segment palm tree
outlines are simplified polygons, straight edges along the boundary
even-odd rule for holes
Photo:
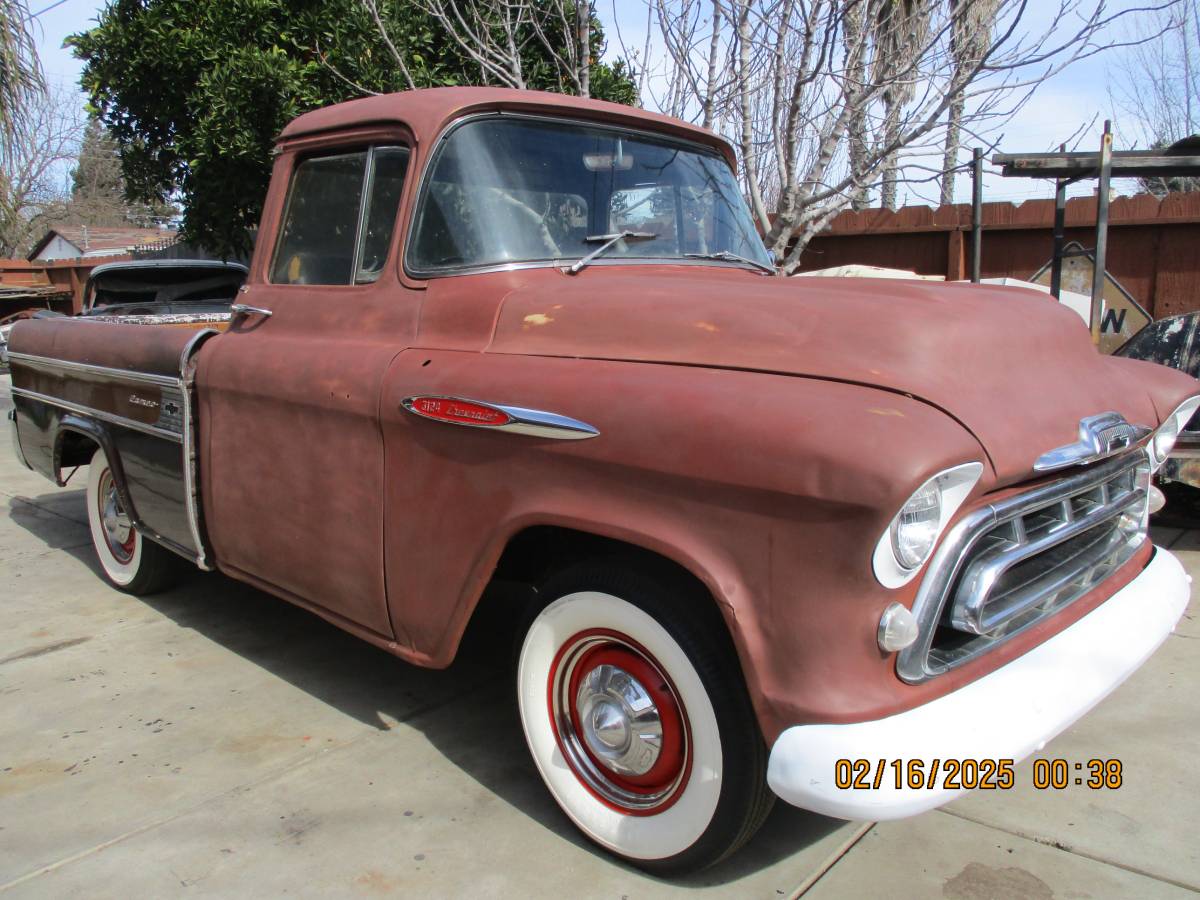
[[[903,107],[914,98],[919,77],[915,65],[924,52],[935,4],[932,0],[885,0],[879,7],[874,24],[876,82],[886,85],[883,92],[884,118],[882,139],[885,147],[899,143],[900,118]],[[881,206],[894,210],[897,202],[898,170],[898,152],[894,150],[885,156],[882,169]]]
[[[44,82],[34,40],[29,27],[31,19],[25,0],[0,0],[0,136],[7,140],[11,135],[14,125],[28,106],[30,101],[44,89]]]
[[[954,68],[953,77],[956,82],[968,80],[991,47],[993,28],[1001,0],[951,0],[951,52]],[[940,203],[946,205],[953,203],[954,176],[961,139],[961,125],[964,113],[964,100],[962,91],[953,95],[949,108],[943,162],[943,172],[940,179]]]

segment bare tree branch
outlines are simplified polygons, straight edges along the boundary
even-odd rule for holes
[[[743,186],[771,249],[786,254],[783,269],[793,271],[807,242],[835,214],[849,205],[865,206],[871,187],[879,185],[885,206],[898,202],[900,185],[914,179],[927,183],[926,169],[953,173],[963,135],[985,144],[1018,112],[1043,82],[1074,63],[1118,46],[1147,46],[1144,32],[1123,38],[1114,33],[1114,24],[1200,0],[1147,0],[1113,9],[1108,0],[999,0],[716,0],[720,15],[705,17],[703,0],[647,0],[658,35],[659,56],[641,60],[647,87],[643,96],[662,111],[717,128],[740,149]],[[1200,91],[1187,87],[1183,99],[1196,105]],[[952,175],[941,179],[943,197],[952,189]]]

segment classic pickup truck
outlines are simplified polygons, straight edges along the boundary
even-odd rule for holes
[[[18,322],[10,340],[17,455],[60,485],[74,467],[88,466],[87,509],[103,575],[134,595],[165,588],[184,559],[274,593],[419,666],[447,667],[472,617],[498,613],[517,625],[514,676],[520,722],[535,766],[564,812],[593,842],[658,874],[688,871],[726,857],[755,833],[775,798],[830,816],[872,820],[914,815],[1012,770],[1126,679],[1170,633],[1189,600],[1189,581],[1177,559],[1147,539],[1152,476],[1200,401],[1195,380],[1157,365],[1098,355],[1075,314],[1042,295],[1004,287],[777,277],[736,184],[733,149],[713,133],[637,109],[534,92],[453,87],[366,98],[302,115],[282,131],[250,273],[225,330],[62,319]],[[486,592],[494,578],[531,586],[523,592]]]

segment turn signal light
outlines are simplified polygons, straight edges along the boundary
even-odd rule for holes
[[[899,603],[893,602],[885,610],[880,620],[877,637],[880,648],[886,652],[897,652],[911,645],[917,639],[919,630],[917,622],[911,611]]]

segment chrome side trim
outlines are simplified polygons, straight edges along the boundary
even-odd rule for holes
[[[1035,471],[1044,472],[1077,465],[1082,465],[1106,458],[1131,448],[1151,433],[1152,429],[1146,426],[1131,424],[1120,413],[1111,411],[1102,414],[1081,419],[1079,423],[1079,440],[1074,443],[1056,448],[1040,455],[1033,465]]]
[[[898,654],[896,668],[897,674],[907,683],[921,683],[945,671],[949,666],[930,666],[929,661],[930,650],[944,606],[950,602],[949,591],[961,571],[968,552],[992,528],[1016,516],[1023,510],[1051,504],[1112,478],[1124,471],[1145,465],[1145,453],[1138,451],[1110,460],[1091,469],[975,509],[969,512],[949,530],[930,561],[912,608],[919,630],[918,640]],[[974,653],[954,661],[955,666],[1001,645],[1043,619],[1039,618],[1001,634]],[[1138,546],[1147,537],[1143,531]]]
[[[196,462],[196,433],[193,422],[192,397],[195,370],[194,353],[201,343],[219,332],[213,329],[204,329],[196,334],[187,344],[181,353],[180,364],[182,387],[182,433],[183,473],[186,511],[189,527],[195,546],[194,562],[201,570],[210,571],[211,567],[208,562],[206,548],[202,539],[199,522],[198,473]]]
[[[86,416],[90,416],[96,419],[182,444],[183,438],[181,434],[136,421],[117,415],[14,386],[11,390],[14,397],[19,396]],[[178,384],[173,379],[172,385]]]
[[[579,420],[546,411],[510,406],[498,405],[497,408],[511,416],[514,420],[507,425],[498,426],[499,430],[534,436],[573,440],[593,438],[601,434],[596,428]]]
[[[592,438],[600,434],[599,430],[589,424],[563,415],[541,410],[505,405],[456,396],[436,395],[418,395],[405,398],[401,401],[404,409],[420,417],[445,424],[562,440],[576,440]],[[417,408],[416,402],[423,399],[433,399],[477,405],[502,412],[510,418],[508,422],[496,425],[455,421],[430,415]]]
[[[46,371],[74,374],[85,374],[105,379],[137,382],[177,388],[182,386],[179,378],[155,374],[63,360],[47,357],[16,352],[8,352],[9,359],[34,368]]]

